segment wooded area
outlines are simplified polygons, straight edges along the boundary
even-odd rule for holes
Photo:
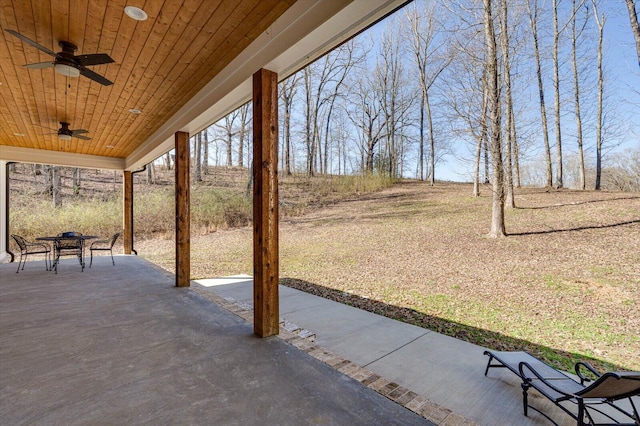
[[[624,82],[615,82],[607,65],[611,49],[633,49],[632,44],[607,47],[607,26],[611,19],[625,17],[625,31],[634,36],[640,73],[640,31],[635,0],[616,1],[588,0],[441,0],[437,2],[418,0],[279,84],[279,168],[286,174],[327,175],[378,174],[394,178],[414,178],[436,184],[436,166],[453,159],[459,164],[468,164],[467,170],[458,170],[463,180],[474,182],[474,195],[478,197],[481,183],[492,183],[494,197],[494,236],[504,235],[500,209],[514,207],[513,188],[528,185],[558,188],[640,190],[640,148],[638,142],[637,115],[629,112],[635,107],[620,93],[640,94],[637,87],[624,87]],[[251,167],[251,105],[246,104],[192,138],[192,178],[199,183],[212,165]],[[55,204],[59,206],[60,168],[36,165],[33,173],[45,175],[45,184]],[[173,168],[172,151],[146,168],[147,183],[155,182],[155,167]],[[78,168],[73,173],[74,188],[80,189],[83,178]],[[623,143],[632,148],[617,149]]]

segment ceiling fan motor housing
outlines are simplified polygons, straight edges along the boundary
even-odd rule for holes
[[[61,122],[61,127],[58,131],[58,136],[66,136],[70,137],[73,136],[73,132],[70,128],[69,130],[69,123],[63,122]]]

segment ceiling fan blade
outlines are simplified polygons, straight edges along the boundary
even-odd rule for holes
[[[76,130],[71,130],[74,135],[77,134],[84,134],[89,132],[88,130],[84,129],[74,129]]]
[[[88,69],[83,67],[79,67],[80,73],[84,76],[89,78],[103,85],[108,86],[113,84],[114,83],[110,81],[104,77]]]
[[[98,54],[78,55],[74,58],[83,66],[90,66],[111,63],[115,61],[108,55],[103,53]]]
[[[13,30],[7,29],[6,31],[18,38],[20,39],[24,42],[54,57],[59,57],[56,53],[45,47],[32,40]]]
[[[83,140],[91,140],[91,138],[81,135],[72,134],[72,137]]]
[[[26,64],[25,67],[31,69],[41,69],[50,68],[55,66],[55,62],[39,62],[41,63]]]

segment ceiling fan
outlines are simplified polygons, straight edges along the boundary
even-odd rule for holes
[[[66,122],[60,122],[61,127],[57,131],[58,138],[66,141],[71,140],[72,137],[83,140],[91,140],[91,138],[83,135],[89,132],[88,130],[82,129],[70,129],[69,126],[70,124]]]
[[[103,85],[107,86],[113,83],[104,77],[86,68],[88,66],[100,65],[115,62],[108,54],[102,53],[83,55],[73,55],[77,48],[74,44],[64,41],[59,41],[58,45],[62,48],[61,52],[56,53],[32,40],[13,30],[6,29],[6,31],[30,45],[55,58],[53,62],[44,62],[24,65],[31,69],[41,69],[54,67],[58,73],[71,77],[76,77],[82,75]]]

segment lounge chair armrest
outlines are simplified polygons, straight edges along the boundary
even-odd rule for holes
[[[528,383],[535,388],[535,385],[532,384],[533,377],[525,372],[528,371],[532,374],[545,385],[554,391],[562,395],[571,396],[566,391],[562,390],[557,387],[553,385],[552,381],[546,379],[532,367],[529,363],[523,361],[519,363],[519,369],[520,375],[524,382]]]
[[[580,371],[582,366],[588,370],[597,377],[601,377],[601,373],[596,370],[593,366],[586,362],[579,362],[575,364],[575,371],[578,376],[580,379],[580,383],[584,385],[585,382],[590,382],[592,379],[583,375],[584,374]]]

